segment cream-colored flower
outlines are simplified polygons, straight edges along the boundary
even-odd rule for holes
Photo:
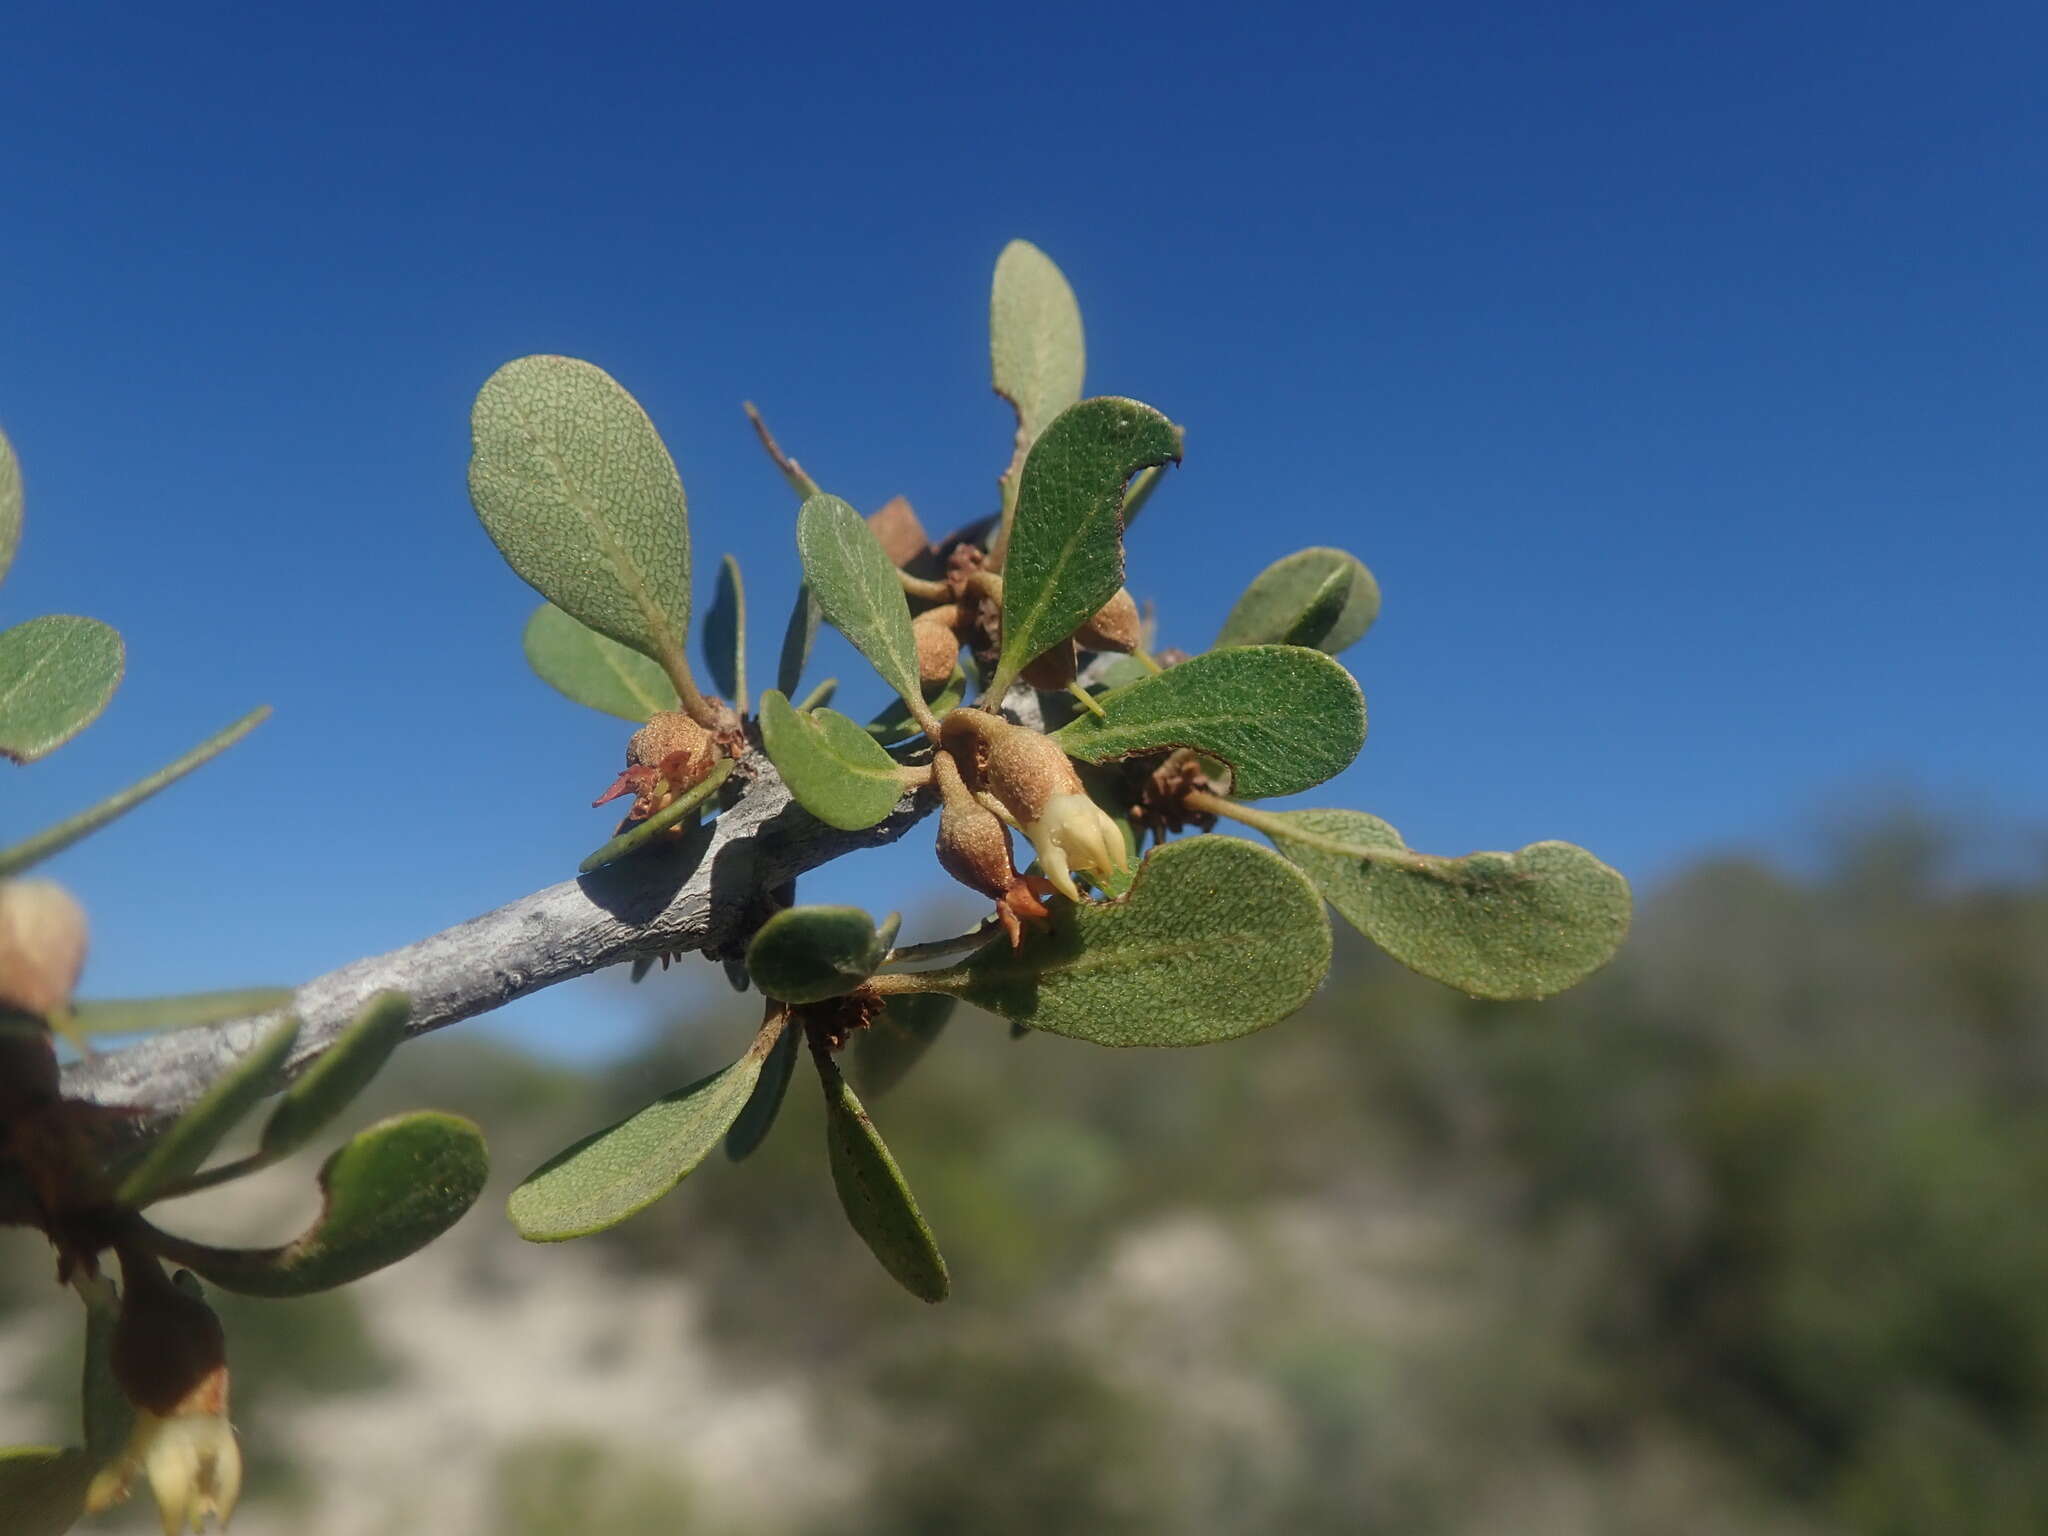
[[[1116,823],[1084,792],[1069,792],[1050,797],[1038,819],[1018,823],[1032,843],[1045,876],[1059,892],[1074,900],[1082,899],[1072,877],[1073,871],[1105,875],[1124,871],[1130,866],[1124,839]]]
[[[99,1473],[88,1494],[87,1507],[97,1513],[127,1499],[138,1471],[146,1479],[159,1508],[165,1536],[204,1531],[209,1516],[224,1528],[237,1503],[242,1481],[242,1465],[236,1434],[222,1413],[182,1412],[165,1418],[138,1407],[132,1434],[120,1457]]]

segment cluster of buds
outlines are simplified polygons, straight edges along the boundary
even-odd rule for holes
[[[629,793],[635,797],[625,821],[637,821],[664,808],[704,779],[716,763],[716,740],[710,731],[682,711],[659,712],[629,739],[626,756],[627,765],[613,785],[592,804],[601,805]]]
[[[87,1508],[96,1513],[126,1500],[138,1475],[145,1478],[158,1505],[166,1536],[202,1531],[209,1517],[225,1527],[239,1496],[243,1472],[239,1447],[228,1417],[229,1382],[223,1330],[214,1312],[199,1296],[170,1280],[154,1256],[121,1249],[122,1293],[110,1360],[113,1375],[135,1410],[134,1424],[124,1450],[97,1475],[87,1495]]]

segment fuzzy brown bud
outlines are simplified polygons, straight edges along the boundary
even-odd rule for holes
[[[86,958],[89,931],[85,912],[67,890],[51,881],[33,880],[0,883],[0,1007],[46,1018],[67,1008]]]
[[[661,768],[671,757],[681,754],[690,762],[702,758],[706,772],[711,764],[711,733],[682,711],[664,711],[656,714],[628,740],[627,757],[628,765]]]
[[[1077,674],[1078,661],[1075,644],[1071,639],[1059,643],[1022,668],[1019,675],[1023,681],[1032,687],[1043,691],[1054,692],[1065,690],[1074,680]]]
[[[1075,638],[1082,647],[1089,650],[1128,653],[1136,649],[1141,637],[1141,622],[1137,605],[1126,587],[1121,589],[1076,632]]]
[[[950,748],[972,748],[977,775],[991,799],[1032,842],[1046,877],[1055,889],[1072,899],[1080,899],[1072,871],[1116,872],[1129,867],[1123,832],[1088,796],[1064,751],[1050,739],[980,710],[958,710],[942,724],[942,743]]]
[[[918,615],[913,621],[912,630],[917,649],[920,680],[928,688],[948,682],[956,668],[961,641],[957,629],[961,611],[956,605],[947,604]]]
[[[1022,941],[1021,919],[1049,916],[1038,895],[1047,885],[1017,875],[1008,832],[1002,821],[967,790],[951,754],[942,750],[934,755],[933,768],[942,799],[936,850],[940,865],[957,881],[993,899],[1013,947]]]

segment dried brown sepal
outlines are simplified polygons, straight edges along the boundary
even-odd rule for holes
[[[849,994],[791,1008],[792,1017],[801,1024],[814,1049],[837,1053],[856,1031],[869,1027],[880,1014],[885,1000],[871,989],[862,986]]]

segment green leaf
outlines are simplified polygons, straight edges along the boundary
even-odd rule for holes
[[[825,619],[846,636],[884,679],[907,701],[922,701],[916,647],[907,600],[896,569],[861,515],[838,497],[822,494],[806,499],[799,513],[797,541],[806,579]]]
[[[286,1090],[265,1124],[259,1150],[265,1158],[281,1158],[306,1145],[359,1095],[405,1038],[411,1011],[410,998],[402,992],[387,990],[373,995],[323,1054]]]
[[[1355,681],[1343,667],[1319,651],[1303,647],[1270,645],[1208,651],[1162,673],[1099,696],[1100,716],[1081,715],[1051,736],[1069,755],[1086,762],[1102,762],[1180,745],[1220,758],[1233,769],[1232,795],[1245,800],[1292,794],[1319,784],[1353,762],[1366,734],[1365,704]]]
[[[1341,549],[1316,547],[1297,551],[1264,569],[1237,600],[1216,642],[1218,648],[1272,643],[1311,646],[1330,654],[1340,653],[1361,638],[1375,622],[1380,608],[1380,590],[1367,566]]]
[[[197,1172],[224,1136],[267,1094],[277,1087],[279,1074],[297,1038],[299,1021],[289,1017],[273,1026],[162,1133],[143,1160],[120,1182],[115,1203],[133,1210],[176,1192],[178,1185]]]
[[[771,916],[759,929],[748,948],[747,965],[754,984],[764,995],[795,1004],[814,1003],[852,991],[877,970],[886,948],[869,914],[851,906],[809,905],[788,908]]]
[[[411,1255],[451,1227],[478,1199],[488,1175],[488,1161],[482,1135],[473,1123],[457,1115],[423,1111],[392,1117],[366,1128],[331,1155],[319,1174],[324,1209],[313,1225],[287,1246],[261,1250],[221,1249],[158,1233],[151,1238],[159,1251],[228,1291],[259,1297],[297,1297],[347,1284]]]
[[[786,1016],[779,1013],[760,1031],[749,1051],[731,1065],[655,1101],[625,1119],[566,1148],[523,1180],[508,1200],[508,1214],[520,1235],[532,1241],[562,1241],[606,1230],[654,1203],[697,1167],[734,1125],[750,1098]]]
[[[634,824],[580,862],[578,872],[586,874],[629,855],[660,838],[672,827],[697,814],[701,806],[713,797],[734,769],[735,760],[720,757],[704,779],[666,806]]]
[[[23,490],[17,457],[4,433],[0,433],[0,580],[4,580],[15,556],[20,540],[23,517]]]
[[[1631,894],[1625,878],[1581,847],[1556,841],[1534,843],[1513,854],[1486,851],[1452,859],[1413,853],[1389,824],[1359,811],[1313,809],[1262,814],[1258,824],[1307,874],[1345,919],[1403,965],[1474,996],[1502,1000],[1543,998],[1570,987],[1610,961],[1625,936],[1631,920]]]
[[[744,589],[737,560],[729,554],[722,558],[714,599],[705,619],[703,642],[713,683],[741,714],[747,713],[745,658],[746,615]]]
[[[867,1028],[855,1032],[850,1043],[850,1075],[866,1098],[878,1098],[900,1082],[939,1038],[955,1006],[955,999],[939,993],[893,995]]]
[[[922,734],[922,728],[911,716],[907,705],[898,698],[867,723],[865,729],[883,746],[893,745]],[[967,684],[965,673],[956,667],[951,679],[926,695],[926,704],[932,715],[942,718],[962,702]]]
[[[1052,903],[1052,924],[1028,935],[1020,949],[991,944],[948,970],[876,978],[883,991],[942,991],[1025,1026],[1111,1046],[1190,1046],[1234,1038],[1277,1023],[1304,1003],[1327,970],[1331,940],[1320,897],[1298,870],[1264,848],[1235,838],[1203,836],[1157,848],[1147,856],[1127,899],[1103,904]]]
[[[543,681],[574,702],[629,721],[644,722],[657,712],[678,708],[676,691],[659,664],[585,626],[551,603],[544,603],[530,617],[523,635],[523,650],[529,666]]]
[[[238,742],[271,714],[269,706],[261,706],[162,769],[93,806],[0,853],[0,878],[10,877],[46,859],[122,815]]]
[[[1017,673],[1046,650],[1067,638],[1113,596],[1124,582],[1121,507],[1126,481],[1139,469],[1179,458],[1179,438],[1173,425],[1153,408],[1125,398],[1101,397],[1068,408],[1043,431],[1025,464],[1003,575],[1003,635],[997,675],[990,694],[998,697]]]
[[[765,1139],[775,1122],[788,1087],[800,1047],[803,1029],[786,1021],[764,1060],[762,1070],[741,1112],[724,1137],[724,1150],[729,1161],[740,1161],[752,1154]]]
[[[103,1278],[83,1285],[87,1317],[81,1385],[82,1426],[87,1454],[97,1463],[103,1464],[119,1453],[126,1444],[133,1424],[134,1408],[114,1375],[111,1362],[114,1337],[119,1318],[118,1294],[112,1284]]]
[[[71,739],[103,711],[123,673],[124,648],[118,632],[100,621],[74,615],[51,615],[29,620],[0,632],[0,756],[21,764],[36,760]]]
[[[897,764],[863,728],[838,712],[822,708],[799,714],[778,690],[763,693],[759,716],[764,749],[800,805],[817,819],[840,830],[860,830],[886,819],[905,791]]]
[[[794,696],[800,684],[820,619],[818,603],[808,584],[800,584],[785,631],[778,662],[777,687],[786,696]]]
[[[5,1513],[8,1536],[58,1536],[71,1529],[84,1514],[85,1496],[96,1470],[93,1458],[81,1449],[44,1446],[0,1446],[0,1513]]]
[[[472,412],[473,452],[469,474],[471,500],[491,537],[515,571],[576,621],[661,663],[671,680],[688,675],[682,647],[690,616],[690,548],[685,493],[669,453],[639,403],[602,370],[587,362],[560,356],[530,356],[503,365],[481,388]]]
[[[1085,365],[1085,347],[1081,315],[1070,285],[1053,261],[1028,241],[1012,240],[998,257],[991,294],[990,323],[993,385],[997,393],[1012,404],[1018,417],[1017,439],[1020,451],[1027,451],[1054,417],[1081,399]]]
[[[292,988],[262,987],[134,999],[83,1000],[74,1004],[63,1031],[74,1036],[160,1032],[199,1027],[273,1012],[289,1005],[295,995]]]
[[[946,1264],[904,1178],[859,1101],[830,1057],[817,1055],[826,1098],[828,1151],[834,1185],[848,1220],[886,1271],[916,1297],[931,1304],[944,1300],[951,1286]]]

